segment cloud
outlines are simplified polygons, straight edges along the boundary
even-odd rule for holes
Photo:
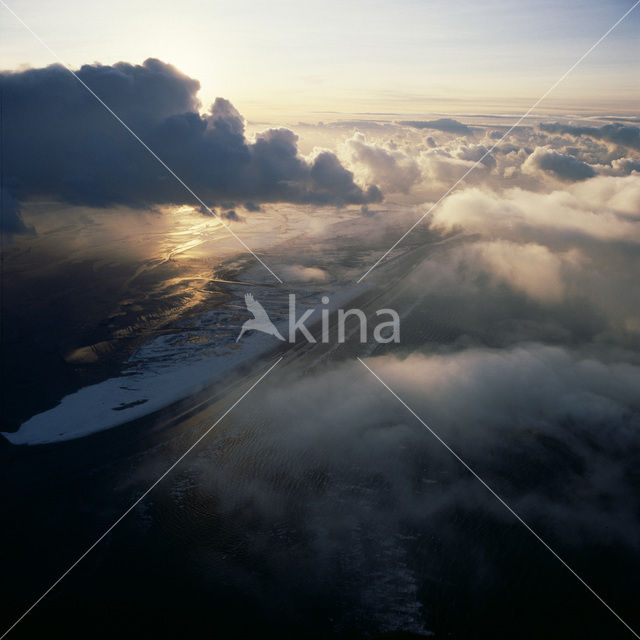
[[[242,221],[242,219],[233,208],[232,210],[224,211],[220,212],[219,215],[224,219],[229,221],[240,222]]]
[[[244,120],[230,102],[219,97],[204,115],[197,98],[198,82],[159,60],[150,59],[139,65],[119,63],[112,66],[84,65],[76,73],[125,122],[207,203],[232,202],[286,202],[339,205],[376,203],[383,197],[377,187],[362,188],[332,152],[324,152],[308,162],[298,154],[296,134],[284,128],[261,132],[253,142],[246,138]],[[5,179],[17,201],[34,196],[54,197],[69,203],[101,207],[113,205],[148,206],[165,203],[190,203],[194,200],[177,181],[130,136],[62,66],[54,65],[45,68],[0,73],[0,86],[4,94],[5,140]]]
[[[583,136],[612,143],[632,149],[640,152],[640,128],[635,126],[627,125],[618,123],[614,124],[605,125],[601,127],[577,126],[565,125],[558,123],[540,123],[539,128],[545,132],[578,137]]]
[[[9,191],[4,186],[0,190],[0,231],[5,234],[9,235],[17,233],[23,233],[29,230],[23,221],[20,212],[20,205]]]
[[[506,350],[471,349],[452,354],[430,355],[414,354],[405,359],[383,358],[371,363],[372,368],[379,366],[380,375],[399,384],[408,401],[427,405],[437,424],[476,425],[469,435],[469,439],[479,438],[478,447],[492,446],[481,439],[495,430],[527,428],[557,430],[560,416],[569,416],[594,424],[609,424],[609,435],[602,434],[603,439],[615,435],[615,440],[608,443],[611,448],[622,447],[633,435],[633,424],[640,419],[640,367],[622,363],[605,364],[563,348],[538,345],[528,345]],[[455,400],[460,397],[465,398],[464,407]],[[635,419],[626,421],[629,412]]]
[[[452,118],[441,118],[436,120],[424,121],[400,121],[398,124],[420,129],[431,129],[456,134],[467,135],[472,133],[472,129],[466,125]]]
[[[369,143],[362,133],[357,132],[343,144],[344,152],[352,166],[359,170],[365,181],[380,185],[386,191],[392,193],[408,193],[413,185],[421,179],[421,172],[416,160],[402,151],[384,146],[378,143]]]
[[[242,553],[214,553],[211,540],[220,535],[220,518],[205,520],[201,535],[183,540],[199,571],[224,576],[225,589],[239,589],[275,609],[278,602],[339,601],[333,625],[348,626],[355,618],[367,637],[382,630],[400,629],[426,633],[439,609],[438,594],[477,601],[478,594],[490,589],[502,597],[512,586],[504,587],[505,575],[518,577],[530,565],[529,538],[507,510],[359,363],[351,360],[305,376],[282,373],[277,382],[258,388],[252,402],[239,405],[236,424],[205,443],[205,449],[184,468],[174,484],[195,491],[199,512],[220,514]],[[555,548],[587,563],[601,544],[616,549],[616,557],[638,552],[638,496],[633,479],[638,457],[635,433],[640,426],[640,368],[617,361],[599,362],[575,350],[533,344],[507,349],[473,349],[441,354],[427,353],[369,358],[366,363],[455,451],[535,530],[555,541]],[[160,504],[178,515],[185,511],[184,495],[173,489]],[[536,582],[543,587],[561,568],[551,562]],[[136,471],[144,477],[157,477],[157,464]],[[259,558],[264,571],[252,570]]]
[[[464,249],[464,260],[472,260],[477,268],[485,270],[500,280],[525,293],[534,299],[544,302],[556,302],[562,299],[565,289],[562,274],[564,261],[575,262],[578,258],[576,254],[564,255],[553,252],[545,246],[534,243],[519,243],[498,240],[494,241],[474,243]]]
[[[411,279],[416,296],[430,296],[430,306],[436,306],[448,319],[449,327],[477,340],[500,344],[515,339],[545,339],[563,342],[591,340],[637,348],[640,344],[640,286],[635,275],[640,267],[637,247],[640,243],[640,175],[624,177],[601,176],[547,193],[538,193],[517,188],[495,192],[487,189],[469,188],[451,195],[434,211],[432,229],[450,232],[456,228],[461,232],[458,242],[445,252],[436,254],[415,271]]]
[[[458,148],[455,153],[456,157],[460,158],[464,160],[469,160],[474,162],[479,162],[490,170],[496,167],[496,160],[492,155],[488,153],[488,149],[482,145],[475,145],[467,146],[463,145]]]
[[[611,165],[596,165],[599,173],[605,175],[625,176],[635,172],[640,174],[640,159],[624,157],[611,160]]]
[[[302,265],[286,265],[280,268],[280,271],[287,282],[324,282],[329,280],[329,275],[325,270],[315,267],[306,267]]]
[[[637,494],[626,475],[633,467],[634,432],[640,427],[640,367],[620,362],[602,363],[570,349],[531,344],[508,349],[469,349],[452,353],[378,357],[367,362],[463,459],[476,461],[484,477],[495,478],[517,512],[533,523],[553,517],[555,533],[566,542],[575,543],[576,528],[592,538],[614,536],[617,542],[637,549]],[[390,540],[406,526],[451,533],[451,510],[474,513],[480,503],[488,517],[507,524],[513,519],[434,439],[358,362],[335,364],[329,372],[301,377],[283,377],[253,402],[260,408],[259,423],[270,426],[253,432],[238,453],[227,451],[213,466],[207,456],[197,468],[199,486],[208,486],[211,495],[224,498],[227,511],[243,506],[243,516],[267,530],[286,515],[291,498],[305,507],[301,520],[306,557],[314,559],[307,569],[315,574],[339,548],[351,548],[354,536],[365,532],[379,540]],[[607,495],[610,507],[605,514],[586,501],[576,500],[576,494]],[[243,424],[254,424],[256,411],[247,405],[239,408]],[[411,544],[401,538],[394,543],[408,550]],[[269,464],[247,465],[245,460],[266,460]],[[296,487],[293,499],[287,492]]]
[[[453,194],[443,202],[435,212],[435,223],[449,227],[459,225],[470,231],[486,234],[499,234],[503,238],[514,240],[547,238],[553,235],[556,240],[571,238],[588,238],[604,241],[614,240],[640,243],[640,216],[638,207],[640,203],[640,176],[633,175],[625,177],[615,177],[601,176],[573,185],[564,190],[555,190],[550,193],[537,193],[519,188],[507,189],[500,193],[478,188],[471,188]]]
[[[310,175],[313,187],[313,198],[308,202],[327,204],[335,203],[340,204],[359,204],[376,203],[382,201],[382,193],[377,186],[371,185],[364,191],[354,183],[353,173],[344,168],[335,154],[325,150],[317,156],[313,162],[310,171]]]
[[[583,162],[570,155],[563,154],[549,148],[537,147],[522,166],[522,170],[529,173],[534,173],[537,171],[543,171],[548,173],[561,180],[568,181],[578,181],[587,179],[596,175],[596,171],[590,165]]]
[[[425,150],[420,154],[418,161],[424,176],[431,182],[443,183],[438,189],[450,186],[476,164],[476,160],[464,156],[469,155],[463,150],[443,147]],[[476,166],[466,179],[471,182],[475,181],[480,182],[486,178],[486,172],[491,169],[483,162]],[[491,164],[492,158],[487,161]]]

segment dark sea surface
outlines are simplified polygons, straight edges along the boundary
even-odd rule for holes
[[[472,308],[431,299],[418,303],[402,279],[421,259],[438,248],[419,248],[405,253],[387,269],[386,278],[356,300],[369,315],[384,305],[404,311],[402,347],[361,345],[355,336],[338,348],[327,345],[280,347],[216,385],[152,415],[88,437],[52,445],[19,447],[0,441],[0,557],[2,593],[0,623],[6,629],[182,455],[280,355],[285,359],[11,631],[10,638],[149,638],[153,637],[316,638],[428,637],[453,638],[628,638],[632,634],[472,476],[401,404],[389,400],[389,409],[379,413],[378,401],[389,394],[361,367],[360,375],[372,388],[358,399],[322,380],[360,358],[397,353],[459,351],[470,343],[504,349],[519,342],[523,320],[543,313],[502,291],[501,315],[507,307],[515,326],[497,333],[491,304],[473,307],[474,329],[463,321]],[[522,505],[524,518],[631,626],[640,627],[640,557],[638,534],[640,483],[640,436],[621,454],[604,447],[596,433],[587,445],[594,458],[619,469],[617,490],[605,496],[590,488],[590,466],[560,438],[525,430],[491,432],[491,448],[470,447],[464,432],[476,426],[464,423],[447,441],[507,502]],[[279,400],[308,380],[314,395],[307,411],[279,410]],[[611,531],[601,525],[614,500],[625,500],[625,518],[612,518]],[[591,339],[585,314],[576,312],[583,319],[572,340],[578,347]],[[581,425],[568,420],[558,428],[584,439]],[[584,495],[568,495],[562,489],[578,480],[584,481]],[[573,530],[564,514],[578,504],[581,514]],[[553,345],[555,332],[540,330],[534,337]],[[367,418],[348,420],[351,411]],[[536,509],[536,500],[554,507]],[[469,401],[459,397],[460,410]]]

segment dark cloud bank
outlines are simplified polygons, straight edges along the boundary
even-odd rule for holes
[[[376,185],[362,189],[333,153],[324,151],[308,162],[298,155],[297,136],[288,129],[273,129],[260,133],[253,143],[245,137],[244,120],[230,102],[219,97],[203,116],[199,111],[198,82],[159,60],[149,59],[139,66],[121,62],[112,66],[84,65],[76,74],[180,177],[205,201],[214,205],[221,201],[286,202],[337,205],[377,203],[383,197]],[[17,202],[32,196],[54,197],[69,203],[101,207],[123,204],[130,206],[193,202],[192,196],[116,122],[86,89],[64,67],[54,65],[44,68],[0,74],[5,123],[4,146],[5,161],[4,180],[9,194],[4,197],[4,226],[9,231],[22,231]]]
[[[12,194],[8,189],[1,187],[0,190],[0,230],[5,233],[11,234],[24,232],[28,230],[23,221],[20,215],[20,205]]]
[[[583,136],[612,143],[638,151],[640,151],[640,128],[635,126],[625,125],[619,123],[606,125],[600,127],[578,126],[565,125],[558,123],[540,123],[540,129],[545,132],[550,133],[569,135],[578,137]]]

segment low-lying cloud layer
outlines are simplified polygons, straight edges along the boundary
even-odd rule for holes
[[[432,121],[398,121],[369,127],[364,123],[354,123],[355,134],[339,147],[340,156],[360,180],[375,178],[384,187],[387,198],[402,194],[406,203],[422,203],[430,199],[436,199],[465,174],[465,185],[480,184],[498,189],[516,186],[535,192],[546,192],[570,183],[584,181],[597,176],[625,176],[640,173],[640,157],[637,140],[640,136],[640,127],[617,124],[583,127],[543,122],[538,125],[519,126],[507,133],[507,128],[496,130],[487,125],[468,126],[449,118]]]

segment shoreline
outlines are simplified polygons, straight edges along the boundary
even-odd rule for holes
[[[191,317],[196,325],[210,323],[223,326],[215,337],[217,342],[206,345],[211,351],[198,359],[200,344],[175,345],[178,337],[189,337],[190,326],[178,327],[184,332],[157,337],[143,344],[136,353],[145,351],[142,370],[124,369],[120,375],[86,387],[66,396],[53,409],[37,414],[22,424],[16,432],[2,432],[3,437],[13,446],[36,446],[73,440],[147,419],[153,420],[176,407],[189,406],[197,408],[202,402],[201,398],[216,394],[225,378],[241,376],[275,354],[293,354],[295,359],[313,354],[314,360],[321,360],[340,347],[344,354],[352,350],[353,341],[348,338],[344,345],[302,342],[282,343],[275,338],[259,333],[247,336],[237,345],[234,339],[244,318],[235,311],[218,306]],[[354,304],[369,314],[373,313],[372,304],[394,288],[394,284],[400,282],[424,253],[454,242],[458,235],[417,246],[390,259],[384,267],[382,286],[378,277],[363,285],[354,285],[336,290],[333,282],[299,290],[297,304],[320,306],[320,297],[329,295],[330,326],[335,327],[338,308]],[[277,327],[283,328],[288,318],[282,315],[282,292],[279,286],[252,284],[253,289],[267,308]],[[312,333],[318,337],[321,323],[319,318],[307,325]],[[231,286],[228,292],[230,301],[241,300]]]

